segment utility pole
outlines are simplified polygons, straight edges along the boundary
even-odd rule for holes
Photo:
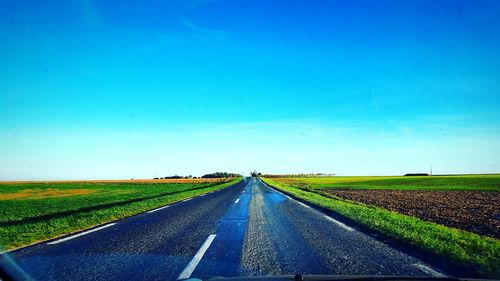
[[[433,172],[432,169],[432,165],[430,165],[430,175],[431,177]]]

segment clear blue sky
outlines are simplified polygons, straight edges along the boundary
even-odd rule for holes
[[[309,1],[236,1],[90,1],[0,1],[0,179],[66,179],[145,178],[178,174],[199,175],[214,171],[286,173],[315,172],[370,175],[427,172],[431,164],[435,173],[500,173],[500,1],[410,1]]]

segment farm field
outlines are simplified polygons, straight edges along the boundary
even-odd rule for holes
[[[5,248],[2,250],[8,250],[62,235],[121,218],[139,213],[161,206],[222,188],[238,182],[242,178],[233,178],[229,179],[188,179],[154,180],[104,181],[89,181],[27,182],[0,182],[0,244]]]
[[[498,274],[496,269],[500,261],[500,240],[498,240],[498,224],[500,188],[500,175],[467,175],[463,176],[400,177],[352,177],[262,178],[266,183],[300,199],[333,211],[348,219],[372,229],[394,239],[407,243],[423,251],[445,258],[451,258],[453,262],[473,268],[487,275]]]
[[[473,191],[429,191],[425,190],[421,191],[417,190],[354,190],[326,189],[322,192],[327,195],[375,206],[399,213],[417,217],[425,220],[487,236],[500,239],[500,221],[498,217],[500,214],[500,191],[481,192]]]
[[[492,237],[500,238],[500,221],[498,217],[500,213],[500,175],[465,175],[461,176],[402,177],[328,177],[306,178],[279,178],[278,181],[304,190],[312,190],[321,194],[376,206],[400,213],[417,217],[422,219]]]
[[[176,179],[128,179],[112,180],[114,179],[108,180],[68,180],[46,181],[36,181],[35,183],[40,184],[67,183],[114,183],[112,184],[121,183],[133,184],[140,183],[200,183],[219,182],[225,179],[217,178],[180,178]],[[1,181],[0,184],[20,184],[22,183],[27,184],[34,183],[33,181]]]
[[[324,177],[285,178],[279,178],[279,181],[290,185],[304,188],[319,189],[327,188],[328,189],[338,188],[345,189],[363,189],[406,190],[439,190],[448,191],[452,190],[493,191],[500,191],[500,174],[492,175],[468,175],[446,176],[427,176],[414,177],[392,176],[346,176]]]

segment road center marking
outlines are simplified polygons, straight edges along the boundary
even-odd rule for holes
[[[415,264],[412,264],[413,266],[430,275],[436,277],[445,277],[447,276],[433,269],[426,265],[418,263]]]
[[[117,223],[109,223],[111,224],[104,225],[93,229],[76,234],[71,236],[47,243],[48,244],[52,245],[67,241],[84,235],[100,230],[105,228],[110,227],[116,224]]]
[[[233,203],[237,204],[240,200],[239,198]]]
[[[193,258],[186,267],[180,274],[177,279],[186,279],[190,277],[193,272],[207,250],[217,235],[213,234],[208,237],[201,247],[197,252]]]
[[[163,209],[169,207],[169,205],[168,205],[166,206],[165,206],[155,209],[149,211],[146,213],[152,213]]]
[[[354,229],[348,226],[341,222],[330,217],[331,216],[324,215],[325,218],[330,221],[333,222],[343,228],[349,231],[353,231]]]

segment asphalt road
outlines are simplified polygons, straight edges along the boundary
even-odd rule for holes
[[[9,254],[25,272],[36,280],[128,280],[132,279],[149,280],[173,280],[190,277],[296,274],[375,275],[439,276],[440,272],[416,258],[399,251],[273,189],[253,178],[225,189],[177,203],[83,232],[14,251]]]

